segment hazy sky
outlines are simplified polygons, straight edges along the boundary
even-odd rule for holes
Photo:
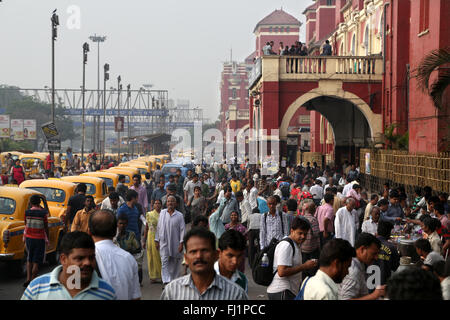
[[[120,0],[4,0],[0,4],[0,84],[14,85],[24,88],[40,88],[51,85],[51,52],[50,19],[52,11],[57,7],[60,23],[56,48],[56,88],[79,88],[82,81],[82,44],[86,41],[90,43],[91,50],[86,71],[87,76],[86,89],[97,89],[97,47],[87,38],[95,33],[108,36],[106,42],[101,45],[101,65],[107,62],[110,66],[111,85],[117,86],[117,75],[121,75],[124,87],[130,83],[133,90],[149,82],[154,85],[154,89],[169,90],[169,99],[190,99],[191,107],[203,107],[205,117],[216,120],[219,110],[219,88],[222,63],[230,59],[230,47],[233,52],[233,59],[241,61],[255,50],[253,29],[259,21],[274,10],[282,8],[304,23],[305,19],[301,13],[313,0]],[[73,5],[80,9],[80,29],[68,28],[67,23],[71,15],[66,11]],[[304,40],[304,26],[302,24],[300,40]]]

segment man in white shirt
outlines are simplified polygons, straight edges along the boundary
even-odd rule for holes
[[[361,230],[363,232],[369,233],[375,236],[377,233],[378,223],[380,216],[380,208],[376,206],[373,206],[370,212],[371,217],[370,219],[363,222]]]
[[[194,195],[194,189],[196,186],[201,187],[202,184],[201,183],[198,178],[198,176],[199,175],[195,174],[192,176],[192,180],[188,181],[185,186],[184,189],[184,199],[185,203],[188,203],[189,199],[193,197]]]
[[[324,192],[323,193],[322,181],[318,179],[316,179],[315,183],[316,184],[311,187],[309,192],[313,195],[313,200],[316,206],[318,206],[320,205],[320,201],[322,200]]]
[[[102,201],[100,209],[105,210],[103,209],[111,210],[116,215],[117,211],[122,204],[126,202],[124,200],[117,192],[113,191],[112,191],[107,198],[106,198]]]
[[[100,210],[95,212],[90,216],[89,225],[89,232],[95,243],[96,251],[96,259],[101,278],[110,284],[114,288],[118,300],[140,300],[141,295],[138,272],[138,266],[134,257],[129,253],[114,244],[112,240],[116,234],[117,230],[117,221],[115,215],[107,210]]]
[[[244,196],[242,191],[238,191],[235,196],[239,204],[239,208],[241,212],[241,223],[246,227],[247,227],[249,218],[252,213],[252,209],[250,205],[248,200],[246,200]]]
[[[254,182],[253,180],[249,180],[247,183],[245,190],[243,191],[244,199],[246,199],[249,203],[252,209],[258,206],[257,201],[258,194],[258,190],[255,186],[254,188]]]
[[[346,206],[339,209],[336,213],[335,222],[334,220],[335,228],[335,237],[338,238],[344,239],[350,242],[351,245],[354,246],[356,237],[356,232],[358,228],[357,223],[358,219],[356,210],[354,210],[355,206],[355,200],[352,198],[348,198],[346,201]]]
[[[320,263],[320,267],[315,276],[304,280],[302,286],[304,300],[338,300],[338,286],[348,274],[348,270],[352,262],[352,258],[356,256],[356,251],[350,244],[348,241],[341,239],[332,239],[325,244],[321,251],[319,262]]]
[[[309,230],[311,228],[309,222],[305,219],[296,216],[292,223],[289,236],[280,241],[276,247],[274,254],[273,271],[276,272],[271,284],[268,286],[267,291],[269,300],[293,300],[297,294],[302,280],[302,271],[308,270],[314,268],[317,264],[317,260],[309,260],[302,264],[301,246],[304,241]]]

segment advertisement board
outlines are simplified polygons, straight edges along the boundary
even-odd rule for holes
[[[36,127],[36,120],[32,119],[24,119],[23,126],[23,138],[26,140],[36,140],[36,134],[37,136]]]
[[[15,140],[16,141],[20,141],[24,140],[23,133],[23,128],[24,130],[23,123],[23,119],[11,119],[11,138]]]
[[[10,138],[10,116],[8,115],[0,115],[0,138]]]
[[[369,175],[371,174],[370,157],[370,153],[365,153],[365,173]]]

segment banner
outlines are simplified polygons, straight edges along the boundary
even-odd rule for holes
[[[24,120],[23,131],[23,135],[24,139],[29,140],[36,140],[36,120],[32,119],[26,119]]]
[[[23,119],[11,119],[11,138],[15,140],[16,141],[20,141],[24,140],[23,135]]]
[[[370,153],[365,153],[365,173],[369,175],[371,174],[370,157]]]
[[[114,118],[115,124],[115,132],[124,132],[124,117],[116,117]]]
[[[10,116],[8,115],[0,115],[0,138],[10,138]]]

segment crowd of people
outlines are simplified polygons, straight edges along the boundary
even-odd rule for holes
[[[434,194],[430,187],[415,190],[415,195],[408,197],[403,186],[391,187],[385,183],[383,190],[369,192],[362,187],[358,167],[347,162],[341,167],[319,169],[317,163],[285,168],[273,176],[262,175],[259,167],[247,164],[198,164],[187,171],[186,177],[179,168],[175,174],[164,175],[159,166],[142,180],[138,174],[133,177],[134,186],[126,187],[122,175],[116,188],[110,187],[108,196],[97,208],[86,192],[86,185],[79,184],[75,195],[69,201],[65,223],[67,232],[61,244],[61,265],[50,274],[35,278],[33,273],[27,281],[23,299],[49,299],[63,296],[68,299],[141,299],[140,287],[144,285],[142,267],[145,253],[150,283],[163,283],[162,299],[248,299],[249,281],[244,271],[249,267],[255,283],[267,286],[267,298],[273,300],[327,300],[423,299],[449,299],[449,207],[447,194]],[[390,236],[402,226],[413,228],[419,237],[414,244],[420,260],[415,266],[403,264],[396,246]],[[73,265],[81,268],[81,286],[69,289],[66,283]],[[366,280],[374,266],[379,269],[379,276],[372,284]]]
[[[269,55],[292,56],[308,56],[308,50],[307,45],[297,40],[292,46],[286,45],[282,42],[279,43],[279,47],[277,52],[273,50],[274,45],[274,41],[268,41],[262,49],[264,55]],[[332,56],[332,47],[329,42],[329,40],[326,40],[321,49],[321,55],[328,56]]]

